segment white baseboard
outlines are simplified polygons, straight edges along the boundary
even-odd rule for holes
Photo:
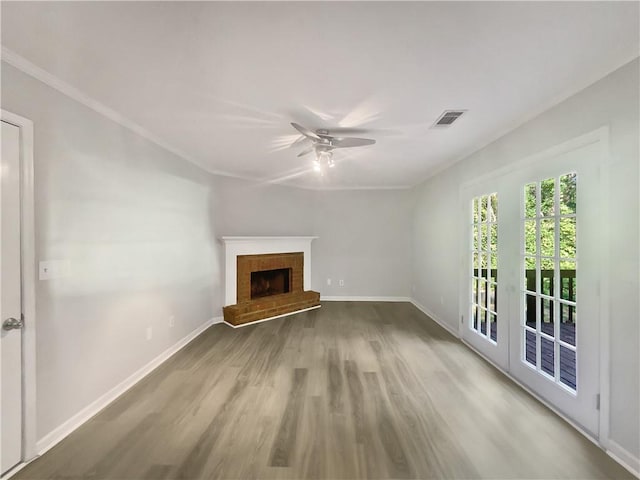
[[[221,322],[233,328],[239,328],[247,326],[261,323],[279,318],[293,315],[304,312],[321,308],[321,305],[315,306],[292,312],[287,313],[250,322],[238,325],[234,325],[224,320]]]
[[[453,329],[453,327],[441,319],[424,306],[412,298],[413,299],[408,300],[417,308],[437,323],[448,331],[457,338],[460,338],[459,332]]]
[[[353,301],[384,302],[410,302],[410,297],[392,296],[321,296],[321,301]]]
[[[9,480],[9,479],[20,471],[30,463],[30,461],[23,461],[10,469],[0,476],[0,480]]]
[[[223,322],[223,317],[214,317],[200,326],[163,352],[130,376],[94,401],[86,407],[36,442],[36,447],[38,455],[42,455],[119,397],[168,359],[177,352],[212,325]]]
[[[636,477],[640,478],[640,459],[611,439],[608,439],[606,443],[606,450],[607,454]]]

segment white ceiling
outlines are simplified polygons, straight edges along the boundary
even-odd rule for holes
[[[416,3],[372,2],[285,2],[281,3],[209,2],[2,2],[2,45],[132,121],[186,157],[213,172],[313,188],[401,187],[415,184],[446,165],[465,156],[638,56],[638,2],[438,2]],[[322,179],[310,169],[312,156],[297,158],[299,150],[285,147],[298,137],[289,122],[295,121],[311,128],[359,127],[373,130],[360,136],[376,138],[376,145],[335,152],[337,167]],[[468,109],[467,113],[450,129],[429,129],[444,109]]]

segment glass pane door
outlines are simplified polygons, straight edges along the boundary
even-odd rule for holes
[[[509,355],[510,329],[507,321],[509,309],[509,296],[505,289],[505,281],[503,255],[504,238],[508,240],[510,235],[508,230],[503,230],[503,221],[511,216],[519,220],[519,205],[516,201],[509,204],[503,202],[503,195],[508,194],[499,178],[471,184],[461,190],[461,232],[460,253],[462,261],[460,265],[460,324],[459,333],[464,341],[502,369],[508,369]],[[517,267],[509,276],[517,279]],[[511,237],[520,232],[512,229]]]
[[[496,192],[491,194],[475,197],[472,202],[472,241],[470,285],[471,296],[469,321],[469,328],[490,342],[497,343],[498,319],[497,297],[498,277],[497,271],[498,233],[498,198]]]
[[[524,241],[522,255],[521,360],[549,380],[559,384],[573,392],[577,391],[576,368],[577,351],[576,338],[577,312],[576,292],[577,248],[576,234],[577,190],[577,173],[572,172],[528,184],[524,186],[522,227]]]

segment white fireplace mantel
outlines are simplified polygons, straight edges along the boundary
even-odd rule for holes
[[[299,252],[304,252],[303,290],[309,290],[311,283],[311,243],[318,236],[225,236],[220,238],[224,245],[225,255],[225,306],[237,304],[237,255],[244,255]]]

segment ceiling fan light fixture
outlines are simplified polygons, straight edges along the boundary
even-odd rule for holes
[[[328,163],[328,161],[332,158],[333,152],[328,150],[322,150],[316,149],[316,153],[317,161],[318,161],[322,163]]]
[[[332,158],[333,152],[329,150],[316,149],[316,160],[313,161],[313,169],[321,175],[324,175],[325,168],[333,168],[335,164]]]
[[[312,144],[307,148],[298,154],[298,158],[310,153],[315,150],[315,160],[313,160],[313,170],[321,175],[324,175],[326,168],[335,168],[335,163],[332,157],[334,149],[360,147],[374,144],[377,142],[373,139],[350,137],[338,137],[330,135],[330,131],[326,129],[318,129],[314,131],[295,123],[290,124],[307,140]],[[298,139],[294,144],[299,143]]]

